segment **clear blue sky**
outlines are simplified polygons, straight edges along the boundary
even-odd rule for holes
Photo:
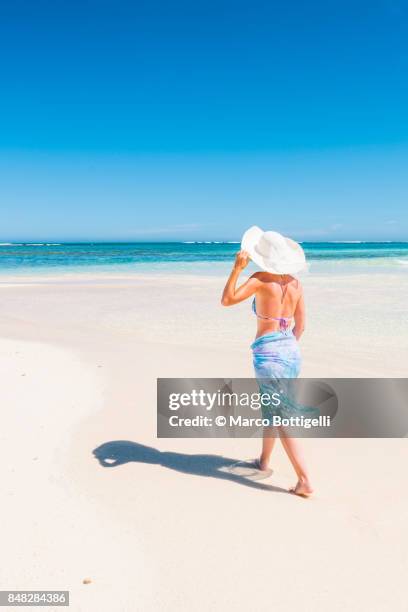
[[[1,94],[0,99],[0,172],[1,240],[101,239],[138,240],[239,239],[243,229],[252,224],[285,232],[299,239],[408,239],[408,4],[398,0],[291,2],[260,1],[130,2],[95,0],[69,1],[16,1],[0,3]]]

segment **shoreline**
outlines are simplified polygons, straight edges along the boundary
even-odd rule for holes
[[[227,278],[232,265],[230,261],[221,267],[208,265],[206,270],[202,270],[197,264],[191,265],[191,269],[182,271],[178,265],[171,269],[151,270],[136,270],[126,271],[119,268],[114,270],[106,271],[101,268],[90,270],[80,268],[73,270],[60,271],[54,274],[47,271],[33,272],[26,274],[14,274],[9,271],[1,271],[0,276],[0,287],[17,285],[30,284],[36,285],[43,284],[121,282],[144,280],[156,280],[164,282],[173,280],[178,281],[201,281],[214,281]],[[398,266],[369,266],[359,267],[348,262],[339,262],[335,264],[324,262],[319,269],[313,268],[297,275],[301,282],[307,282],[311,279],[327,279],[333,277],[339,280],[343,278],[362,279],[370,279],[374,277],[393,277],[399,279],[408,273],[408,259],[406,264],[401,262]],[[243,276],[249,276],[257,271],[255,267],[249,267]]]

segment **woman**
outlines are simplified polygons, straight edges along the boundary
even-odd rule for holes
[[[237,254],[233,268],[224,289],[222,300],[223,306],[232,306],[254,295],[252,308],[257,320],[257,334],[252,347],[255,373],[257,378],[273,380],[297,377],[300,370],[301,360],[298,342],[304,330],[305,322],[305,310],[303,292],[300,282],[293,276],[306,266],[304,253],[300,245],[276,232],[264,232],[254,225],[244,234],[241,244],[241,251]],[[313,491],[298,441],[285,435],[284,429],[280,427],[265,427],[264,432],[262,452],[257,467],[261,470],[267,470],[271,454],[278,435],[297,475],[298,482],[291,492],[303,496],[309,496]],[[240,273],[248,264],[250,258],[264,271],[253,274],[242,286],[236,287]]]

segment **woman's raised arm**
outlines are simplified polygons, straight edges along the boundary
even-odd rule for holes
[[[244,268],[249,264],[249,257],[245,251],[241,251],[237,253],[233,268],[225,286],[221,300],[222,305],[229,306],[239,303],[243,301],[255,293],[260,286],[260,282],[256,275],[251,276],[248,280],[236,289],[236,284],[240,274]]]

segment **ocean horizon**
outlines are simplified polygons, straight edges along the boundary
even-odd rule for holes
[[[103,241],[75,242],[50,241],[44,242],[0,242],[0,274],[8,277],[12,275],[77,274],[86,273],[104,274],[133,273],[194,274],[213,275],[225,274],[231,266],[235,252],[239,249],[240,241],[185,241],[107,242]],[[345,271],[361,273],[408,270],[408,242],[348,240],[350,241],[299,241],[303,246],[309,266],[308,271],[319,273],[340,273]],[[252,271],[252,264],[248,269]]]

